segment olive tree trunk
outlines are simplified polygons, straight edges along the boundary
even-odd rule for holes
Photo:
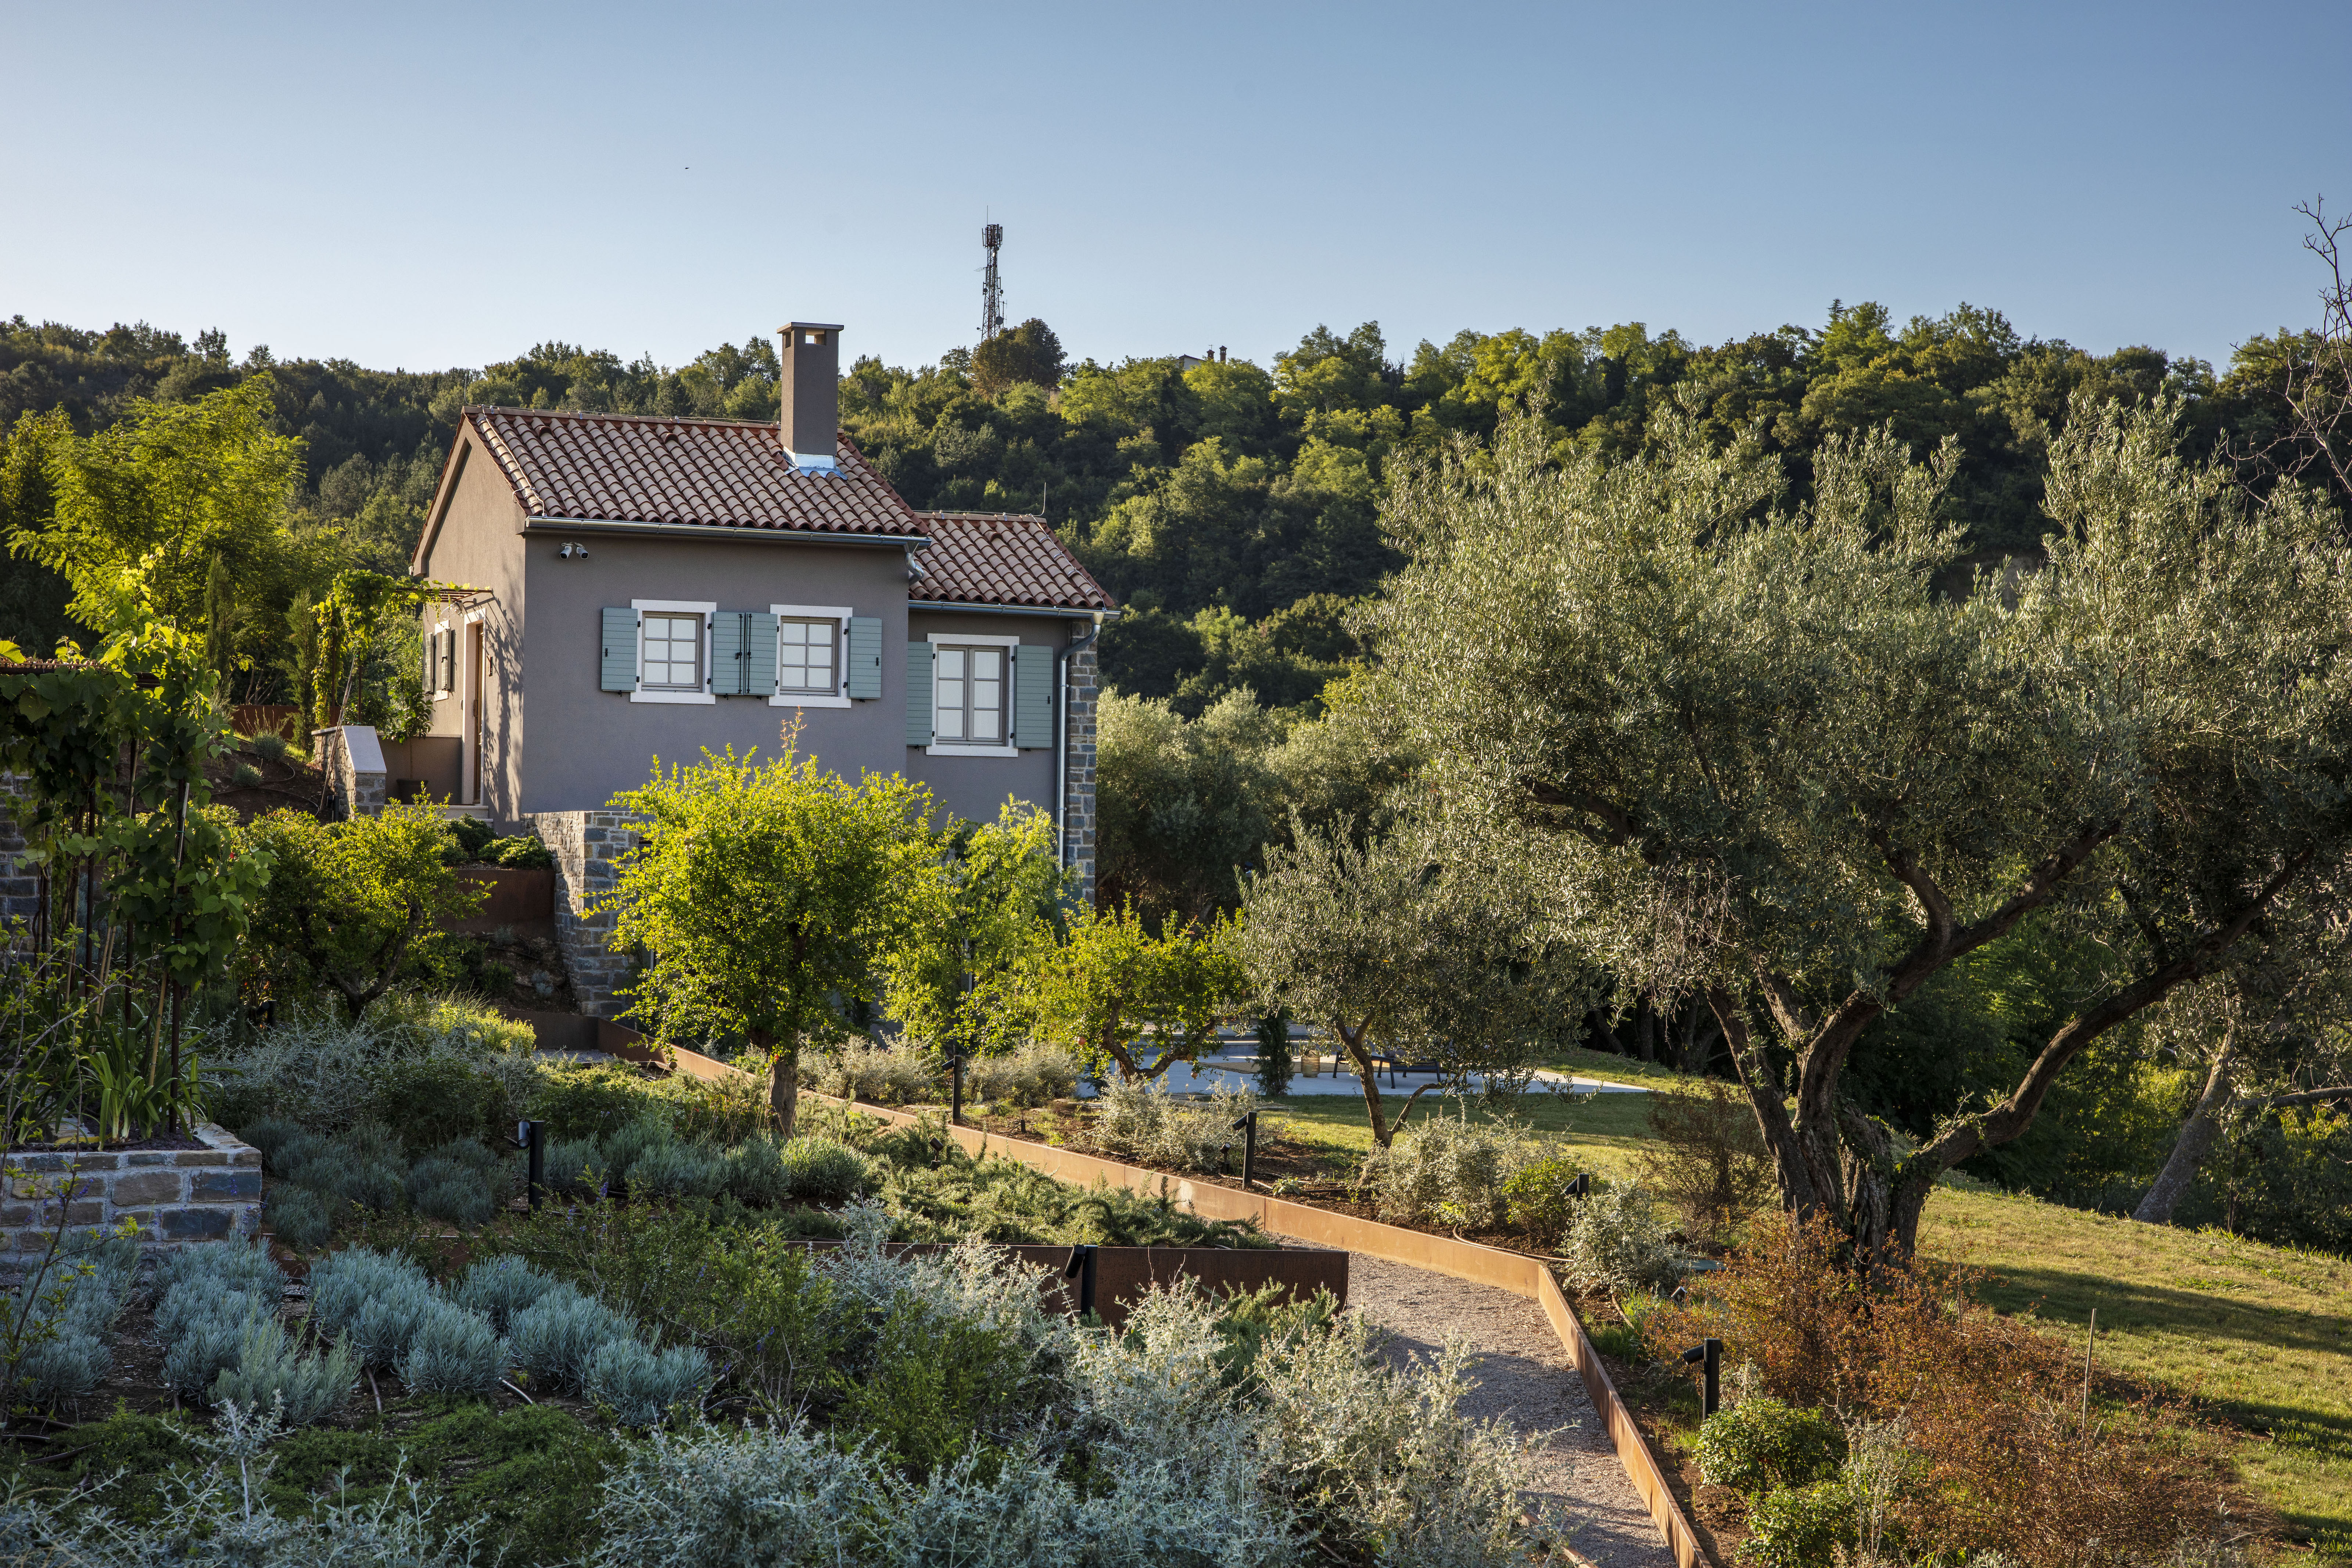
[[[2221,1114],[2232,1096],[2232,1079],[2236,1064],[2234,1038],[2226,1037],[2211,1065],[2206,1085],[2195,1108],[2185,1121],[2159,1176],[2133,1213],[2133,1219],[2145,1223],[2167,1224],[2219,1138]]]

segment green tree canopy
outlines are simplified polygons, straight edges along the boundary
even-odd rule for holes
[[[843,1007],[874,1000],[883,957],[933,924],[940,891],[929,793],[899,777],[867,774],[853,784],[790,751],[773,760],[705,752],[701,762],[656,771],[647,784],[621,794],[614,804],[644,817],[635,846],[621,859],[615,889],[596,909],[615,913],[613,945],[643,949],[646,962],[631,988],[632,1012],[662,1041],[736,1034],[772,1058],[770,1100],[787,1136],[796,1115],[798,1053],[807,1037],[844,1025]]]
[[[1297,822],[1290,845],[1269,850],[1265,868],[1245,879],[1243,913],[1233,943],[1265,1008],[1313,1021],[1330,1031],[1359,1078],[1373,1139],[1387,1148],[1424,1091],[1470,1088],[1474,1073],[1508,1080],[1527,1071],[1545,1043],[1551,1016],[1580,1017],[1588,1005],[1586,973],[1559,926],[1514,881],[1444,850],[1427,826],[1408,822],[1384,837],[1365,840],[1345,820],[1323,831]],[[1379,1052],[1438,1068],[1437,1079],[1416,1089],[1392,1118],[1384,1112],[1379,1081]]]
[[[240,975],[248,988],[267,994],[301,997],[320,987],[336,992],[352,1021],[402,976],[430,972],[430,951],[440,940],[439,922],[472,914],[488,894],[483,885],[463,879],[450,862],[451,833],[436,809],[425,804],[394,802],[376,814],[330,824],[293,808],[267,813],[245,828],[245,847],[268,858],[269,882],[251,910],[251,938],[239,952]]]
[[[1601,963],[1639,993],[1706,995],[1728,1036],[1791,1209],[1832,1215],[1864,1247],[1908,1247],[1937,1174],[2024,1131],[2064,1067],[2103,1034],[2173,993],[2269,951],[2287,922],[2339,913],[2352,827],[2352,566],[2326,506],[2290,488],[2257,503],[2222,469],[2179,455],[2179,404],[2076,404],[2050,451],[2048,564],[1953,596],[1936,587],[1964,542],[1937,512],[1958,461],[1950,444],[1923,468],[1885,431],[1829,441],[1814,454],[1811,499],[1787,507],[1776,465],[1751,444],[1721,448],[1702,431],[1698,399],[1652,421],[1655,450],[1612,463],[1596,455],[1554,468],[1535,420],[1507,421],[1490,456],[1426,468],[1402,490],[1393,522],[1414,558],[1373,616],[1400,728],[1414,735],[1463,849],[1532,868]],[[1953,963],[2033,921],[2092,932],[2110,956],[2006,1096],[1953,1117],[1906,1158],[1838,1092],[1841,1075],[1866,1026]],[[1751,1023],[1766,1016],[1796,1061],[1793,1106]]]
[[[73,615],[87,626],[109,629],[122,621],[127,602],[141,601],[167,624],[193,632],[201,626],[207,572],[217,556],[233,578],[259,570],[276,546],[281,520],[300,473],[299,446],[269,429],[271,382],[262,374],[183,405],[142,404],[131,421],[82,438],[58,413],[21,422],[9,440],[38,445],[48,488],[48,517],[18,520],[9,548],[64,574],[74,588]]]

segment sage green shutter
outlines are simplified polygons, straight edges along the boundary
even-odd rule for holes
[[[847,642],[845,669],[846,695],[853,700],[877,700],[882,695],[882,623],[880,617],[853,616],[848,619]]]
[[[635,692],[638,685],[638,613],[630,607],[604,607],[602,611],[601,689],[608,691]]]
[[[1052,694],[1055,651],[1050,646],[1023,644],[1013,649],[1013,742],[1021,749],[1048,748],[1053,742]]]
[[[729,697],[745,694],[744,673],[747,616],[740,612],[720,612],[712,616],[711,669],[710,690],[717,696]]]
[[[907,744],[929,747],[933,738],[933,646],[925,642],[908,644],[907,713],[908,722]]]
[[[744,626],[742,671],[744,695],[764,698],[774,695],[777,689],[778,617],[764,612],[752,612],[742,616]]]

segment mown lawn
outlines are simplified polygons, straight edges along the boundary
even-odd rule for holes
[[[2098,1311],[2097,1357],[2100,1368],[2190,1394],[2244,1430],[2234,1449],[2244,1477],[2257,1495],[2334,1557],[2352,1559],[2352,1262],[2227,1237],[2139,1224],[2009,1194],[1947,1190],[1931,1199],[1922,1228],[1923,1252],[1990,1270],[1997,1277],[1985,1295],[1999,1310],[2030,1314],[2079,1348],[2093,1309]]]
[[[1559,1135],[1570,1149],[1587,1153],[1596,1174],[1620,1177],[1633,1174],[1634,1146],[1649,1138],[1648,1095],[1610,1094],[1570,1096],[1538,1090],[1523,1096],[1518,1112],[1539,1132]],[[1286,1096],[1267,1102],[1292,1137],[1318,1151],[1334,1169],[1359,1161],[1373,1143],[1368,1116],[1360,1093],[1344,1096]],[[1703,1092],[1701,1081],[1624,1058],[1579,1051],[1544,1064],[1557,1070],[1670,1092]],[[1393,1120],[1414,1087],[1431,1082],[1425,1076],[1416,1080],[1400,1077],[1394,1088],[1381,1081],[1383,1115]],[[1462,1114],[1465,1102],[1473,1120],[1485,1120],[1496,1114],[1476,1099],[1446,1104],[1444,1115]],[[1439,1110],[1435,1091],[1423,1094],[1407,1124],[1408,1129]]]
[[[1926,1254],[1990,1272],[1986,1299],[2000,1310],[2028,1314],[2080,1351],[2092,1310],[2097,1310],[2099,1369],[2189,1395],[2241,1431],[2232,1447],[2250,1489],[2332,1558],[2352,1562],[2352,1261],[2207,1233],[2155,1226],[1991,1191],[1965,1181],[1941,1188],[1928,1205],[1921,1238]],[[1632,1176],[1638,1147],[1649,1138],[1648,1096],[1606,1095],[1580,1099],[1532,1093],[1523,1108],[1536,1130],[1559,1135],[1602,1175]],[[1336,1170],[1359,1160],[1372,1142],[1360,1098],[1289,1097],[1274,1102],[1291,1136],[1315,1150]],[[1620,1058],[1580,1053],[1553,1065],[1589,1076],[1639,1082],[1671,1092],[1698,1092],[1697,1081]],[[1383,1085],[1384,1107],[1393,1116],[1397,1102]],[[1426,1094],[1414,1121],[1433,1110]],[[1491,1114],[1473,1100],[1470,1116]]]

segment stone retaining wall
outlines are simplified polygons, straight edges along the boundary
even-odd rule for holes
[[[261,1154],[217,1125],[205,1123],[194,1130],[204,1150],[26,1152],[9,1155],[5,1162],[5,1194],[0,1201],[0,1254],[22,1254],[44,1249],[64,1204],[66,1224],[110,1227],[126,1220],[137,1221],[142,1247],[165,1247],[251,1236],[258,1229],[262,1193]]]
[[[612,911],[590,912],[590,905],[616,888],[618,861],[635,843],[637,816],[631,812],[598,809],[538,813],[523,819],[547,847],[555,863],[554,918],[557,942],[581,1012],[597,1017],[611,1019],[626,1005],[617,989],[630,980],[635,966],[630,955],[611,952],[608,945],[615,918]]]

